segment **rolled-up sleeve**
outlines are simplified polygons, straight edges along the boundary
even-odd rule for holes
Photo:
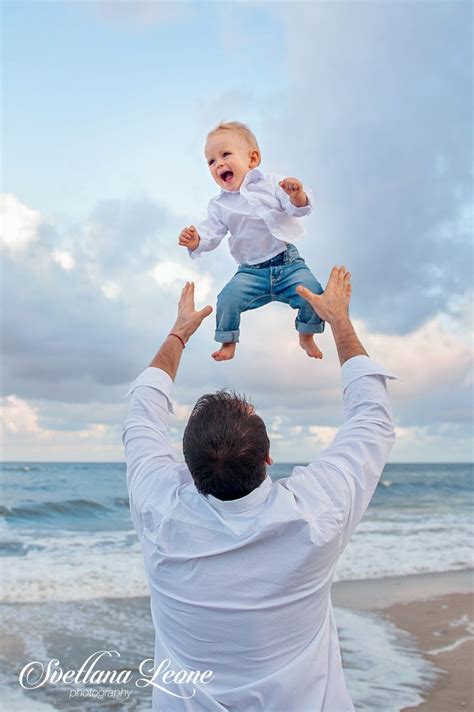
[[[332,511],[339,537],[339,553],[345,547],[366,510],[377,486],[395,439],[393,417],[386,386],[386,379],[398,378],[384,368],[365,356],[355,356],[342,366],[342,382],[344,405],[344,422],[330,446],[307,466],[295,468],[287,483],[287,487],[316,511]]]
[[[220,209],[213,198],[208,205],[208,215],[207,219],[199,223],[196,228],[200,237],[200,241],[198,247],[192,251],[188,249],[188,253],[192,260],[200,257],[203,252],[214,250],[226,236],[229,231],[222,221]]]
[[[151,487],[157,484],[162,472],[177,463],[169,435],[169,417],[173,413],[172,400],[173,382],[167,373],[158,368],[150,367],[143,371],[131,386],[126,397],[131,395],[127,417],[124,424],[122,440],[124,445],[127,468],[127,484],[132,514],[140,512],[147,500]]]

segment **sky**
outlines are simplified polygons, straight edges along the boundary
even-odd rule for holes
[[[315,193],[315,211],[304,220],[307,234],[296,246],[323,286],[333,265],[345,264],[352,273],[351,317],[369,354],[401,377],[389,384],[397,431],[391,462],[452,462],[472,460],[472,5],[468,2],[392,1],[260,2],[20,1],[2,0],[2,14],[2,268],[1,405],[3,425],[3,459],[25,461],[123,461],[121,438],[128,386],[151,359],[174,322],[179,293],[186,280],[196,281],[198,306],[210,305],[237,268],[224,240],[218,249],[193,262],[177,243],[181,228],[205,218],[208,201],[218,192],[202,156],[206,133],[221,120],[242,120],[254,130],[262,151],[262,170],[297,177]],[[170,432],[178,454],[186,418],[199,395],[229,386],[249,396],[268,427],[273,459],[278,462],[308,462],[329,445],[342,421],[340,370],[329,327],[317,341],[324,353],[323,361],[310,360],[299,347],[291,307],[275,303],[243,315],[240,344],[233,362],[214,363],[214,316],[209,317],[186,348],[175,387],[176,406]]]

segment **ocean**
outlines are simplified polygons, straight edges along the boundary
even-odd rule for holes
[[[129,699],[69,699],[66,689],[50,686],[24,692],[17,682],[20,669],[31,660],[46,661],[53,657],[67,662],[66,669],[75,669],[95,650],[114,649],[120,651],[122,667],[136,667],[139,661],[153,655],[153,633],[140,550],[129,516],[124,464],[44,463],[4,463],[2,467],[2,498],[0,529],[0,552],[2,577],[0,625],[7,654],[0,657],[0,680],[4,710],[145,710],[150,708],[150,688],[135,690]],[[473,466],[459,464],[387,465],[370,507],[340,561],[336,581],[373,579],[419,573],[451,571],[472,567]],[[432,674],[410,640],[376,615],[337,608],[336,613],[348,686],[357,709],[366,712],[395,712],[418,701],[420,690]],[[293,464],[278,464],[268,470],[273,480],[290,475]]]

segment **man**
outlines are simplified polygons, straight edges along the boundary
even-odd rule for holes
[[[194,310],[194,284],[185,284],[174,328],[150,364],[131,387],[130,409],[124,428],[128,486],[132,517],[141,543],[151,594],[151,607],[156,636],[153,710],[204,712],[231,710],[238,712],[354,712],[345,684],[330,593],[337,561],[369,504],[394,441],[394,430],[384,379],[395,377],[369,359],[349,320],[350,276],[343,266],[332,270],[325,292],[319,296],[300,286],[297,290],[331,326],[342,368],[345,421],[330,447],[308,466],[294,468],[291,476],[273,483],[264,469],[271,461],[265,425],[248,403],[226,392],[200,398],[186,427],[183,443],[186,464],[178,462],[172,450],[167,425],[172,406],[172,386],[185,344],[212,309]],[[183,682],[186,673],[173,671],[209,673],[197,682]]]

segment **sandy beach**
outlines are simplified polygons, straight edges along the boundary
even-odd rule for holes
[[[416,640],[419,648],[427,658],[439,669],[440,673],[434,686],[427,694],[423,703],[415,707],[407,707],[402,712],[411,712],[415,710],[422,712],[444,712],[471,709],[474,701],[472,676],[474,661],[474,639],[473,632],[474,606],[472,594],[452,594],[427,601],[408,604],[400,604],[387,609],[386,613],[398,628],[408,631]]]
[[[374,580],[369,587],[366,582],[343,582],[335,586],[333,598],[336,605],[349,606],[363,610],[371,610],[388,619],[398,628],[410,634],[420,652],[438,671],[433,687],[422,692],[423,702],[415,707],[405,707],[402,712],[452,712],[474,708],[474,688],[472,677],[474,666],[474,617],[473,576],[472,571],[465,571],[388,578],[381,580],[379,586]]]
[[[470,674],[473,658],[472,613],[472,571],[460,571],[334,583],[332,599],[336,608],[336,620],[342,634],[341,642],[347,681],[352,687],[356,709],[383,711],[391,699],[398,710],[405,704],[403,712],[450,712],[471,709],[472,689]],[[46,686],[24,696],[18,684],[18,672],[27,661],[33,659],[59,657],[70,669],[77,669],[91,652],[106,647],[120,651],[122,666],[135,670],[139,661],[153,653],[153,636],[148,597],[63,602],[8,604],[0,605],[0,628],[3,644],[0,648],[0,669],[8,683],[2,691],[5,708],[9,712],[31,709],[48,711],[76,709],[66,695],[54,686]],[[149,691],[134,689],[134,709],[141,712],[149,709]],[[97,712],[97,701],[81,700],[81,712]],[[421,653],[429,664],[429,674],[423,675],[418,660],[423,660]],[[393,630],[409,638],[396,647]],[[382,621],[387,621],[392,628],[384,636]],[[109,702],[103,701],[102,709],[109,709]],[[384,701],[379,703],[382,688]],[[415,646],[420,652],[413,657]],[[392,690],[392,696],[387,696],[387,690]]]

